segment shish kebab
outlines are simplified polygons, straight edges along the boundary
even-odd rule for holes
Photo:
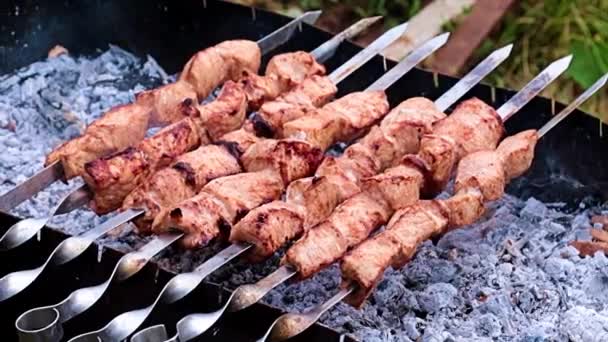
[[[31,284],[42,272],[49,265],[60,265],[80,255],[95,240],[118,226],[135,218],[147,211],[138,209],[128,209],[99,226],[76,237],[68,238],[57,246],[43,265],[33,270],[14,272],[7,275],[0,279],[0,301],[4,300],[15,295]],[[180,170],[179,176],[190,185],[192,180],[190,176],[194,177],[199,184],[199,189],[215,178],[241,172],[241,163],[246,164],[241,158],[241,154],[231,148],[225,141],[215,145],[206,146],[192,152],[196,157],[188,160],[197,162],[200,175],[195,177],[194,170],[185,167],[178,161],[174,170]],[[255,149],[258,145],[271,146],[276,143],[277,150],[270,154],[279,159],[288,159],[292,156],[291,168],[302,173],[299,177],[308,176],[307,172],[313,172],[321,158],[322,151],[311,144],[297,141],[279,141],[266,139],[266,141],[257,141],[253,144],[246,144],[247,148]],[[340,80],[356,69],[374,56],[402,34],[407,24],[403,24],[388,31],[330,75]],[[355,130],[365,127],[370,124],[366,120],[374,121],[381,110],[371,108],[369,103],[363,103],[362,118],[357,123],[356,118],[349,118],[346,113],[339,112],[340,101],[329,106],[325,114],[338,110],[333,116],[335,120],[342,123],[344,119],[353,120],[351,129]],[[154,249],[163,248],[175,241],[172,235],[159,237],[149,243]],[[264,181],[265,175],[261,173],[246,176],[252,185],[256,182],[255,177],[260,181]],[[171,198],[174,189],[166,188],[162,190],[172,192],[165,195]],[[125,158],[122,163],[128,164],[136,158]],[[362,102],[362,96],[354,95],[354,101]],[[340,132],[330,132],[337,138],[341,138]],[[289,169],[291,163],[283,161],[285,169]],[[255,160],[256,151],[252,151],[253,159]],[[174,141],[168,141],[167,144],[174,144]],[[256,171],[257,164],[251,167]],[[280,180],[274,176],[273,181]],[[347,98],[340,102],[348,102]],[[381,99],[377,96],[374,100]],[[126,173],[126,169],[120,173]],[[257,139],[254,135],[249,135]],[[281,181],[286,181],[284,177]],[[116,155],[109,158],[113,159]]]
[[[277,199],[290,181],[307,176],[301,169],[305,167],[313,172],[322,160],[320,155],[313,168],[305,166],[310,164],[311,158],[292,159],[290,162],[283,157],[298,154],[306,146],[313,146],[317,151],[341,140],[351,139],[368,128],[388,112],[388,104],[384,90],[447,41],[448,34],[443,34],[423,44],[364,91],[349,94],[326,105],[312,115],[322,127],[326,127],[322,141],[305,137],[276,140],[265,139],[249,148],[242,158],[245,168],[251,167],[250,172],[217,179],[211,182],[196,196],[184,202],[192,203],[188,210],[199,209],[197,215],[200,232],[187,231],[197,239],[199,244],[219,236],[222,229],[229,229],[229,225],[239,220],[238,213],[255,208],[267,201]],[[168,282],[152,304],[144,308],[127,312],[116,317],[103,328],[74,337],[71,341],[88,340],[92,337],[113,340],[126,338],[138,328],[158,304],[168,304],[180,299],[195,289],[207,275],[239,254],[229,249],[219,253],[191,272],[177,275]],[[173,218],[183,215],[172,210]],[[272,158],[268,156],[269,152],[279,157]],[[278,150],[271,146],[278,146]]]
[[[395,187],[399,179],[401,169],[398,165],[377,176],[371,177],[363,181],[364,192],[348,199],[337,208],[329,218],[304,233],[304,237],[287,250],[285,265],[255,285],[245,285],[236,289],[223,308],[210,314],[199,314],[187,317],[180,321],[184,331],[200,331],[201,327],[209,327],[228,306],[232,306],[232,310],[240,310],[254,303],[279,284],[295,276],[306,278],[337,260],[349,249],[365,238],[375,228],[388,218],[378,199],[368,196],[368,184],[393,201],[392,205],[398,205],[399,200],[417,198],[417,188],[413,187],[414,183],[398,184],[409,188],[405,196],[402,189]],[[425,163],[421,161],[413,166],[425,166],[425,172],[416,178],[429,177],[435,191],[445,183],[457,155],[483,148],[485,144],[496,146],[502,133],[502,121],[491,107],[478,100],[474,99],[465,101],[449,116],[434,125],[433,134],[423,136],[420,141],[420,150],[417,155],[429,157],[433,163]],[[497,111],[506,120],[567,69],[571,56],[552,63]],[[283,233],[279,228],[283,228],[287,220],[276,220],[276,224],[263,226],[268,232],[263,235],[267,241],[260,239],[257,246],[262,252],[275,242],[268,238]],[[382,191],[382,186],[374,181],[378,179],[384,179],[388,191]],[[348,227],[354,227],[354,236],[348,236]],[[446,153],[445,149],[455,149],[458,153]],[[281,246],[277,246],[267,252],[271,253]],[[444,159],[443,164],[434,164]],[[406,155],[405,160],[413,159]],[[450,142],[456,143],[452,148]],[[252,226],[260,229],[260,225]],[[413,172],[420,172],[418,168]]]
[[[82,136],[56,149],[47,158],[45,168],[0,197],[0,209],[6,211],[10,210],[56,181],[61,179],[68,180],[80,174],[85,161],[89,161],[110,153],[119,151],[142,140],[148,127],[163,126],[183,117],[179,104],[186,100],[196,103],[203,100],[220,84],[231,79],[236,81],[245,70],[255,74],[259,68],[262,54],[266,54],[290,39],[302,22],[313,24],[320,15],[322,11],[314,11],[305,13],[256,42],[241,40],[229,41],[201,51],[193,56],[182,72],[178,81],[140,94],[134,104],[115,107],[91,125]],[[108,140],[110,127],[119,127],[121,134],[121,139]],[[139,131],[133,134],[134,126],[137,122]]]
[[[145,182],[152,173],[167,165],[168,163],[157,165],[157,161],[162,160],[161,155],[165,156],[170,155],[176,157],[185,153],[196,147],[197,133],[185,130],[183,136],[176,139],[182,142],[173,141],[175,135],[165,138],[159,137],[159,143],[151,153],[144,150],[117,154],[110,157],[96,160],[87,164],[83,176],[88,185],[94,192],[93,201],[94,211],[102,213],[120,208],[126,196],[138,186]],[[284,92],[280,97],[294,105],[307,103],[310,107],[316,108],[326,104],[333,98],[337,91],[337,84],[380,52],[403,33],[408,24],[403,24],[388,31],[328,76],[323,76],[312,73],[290,91]],[[213,135],[211,141],[229,148],[233,147],[228,139],[235,134],[245,135],[253,139],[253,134],[249,119],[244,123],[244,117],[234,129],[224,130]],[[246,128],[233,132],[237,128],[243,126],[243,122]],[[239,153],[244,152],[247,148],[241,146]],[[228,116],[225,121],[232,121]],[[250,85],[246,82],[245,89]],[[164,149],[163,154],[159,151]]]
[[[323,44],[309,54],[304,52],[288,53],[275,56],[271,59],[267,68],[267,77],[262,77],[248,71],[242,71],[247,75],[240,79],[243,90],[234,89],[234,83],[228,86],[234,92],[222,92],[227,95],[226,102],[222,105],[222,101],[215,101],[204,107],[210,110],[200,110],[216,116],[206,126],[217,124],[221,127],[222,123],[217,120],[224,118],[230,126],[223,129],[240,125],[245,116],[233,115],[228,115],[234,111],[244,114],[242,97],[247,97],[247,104],[251,105],[252,101],[260,102],[259,97],[269,92],[264,87],[277,88],[276,83],[293,85],[303,82],[308,86],[310,85],[309,77],[303,77],[311,74],[316,75],[324,72],[324,68],[316,62],[326,60],[330,57],[341,42],[356,35],[364,30],[380,18],[375,17],[361,20]],[[63,198],[57,206],[44,218],[33,218],[22,220],[9,229],[0,239],[0,249],[8,249],[16,247],[29,239],[45,225],[52,216],[67,213],[85,204],[90,198],[90,192],[86,186],[82,186]],[[358,68],[347,62],[348,70],[341,67],[334,72],[332,80],[338,82]],[[318,97],[330,99],[336,91],[330,87],[326,87]],[[365,54],[357,55],[362,64],[374,54],[370,48]],[[274,82],[276,78],[286,79],[291,69],[300,69],[294,73],[300,76],[278,82]],[[197,110],[191,105],[187,106],[182,103],[180,107],[187,112],[193,112]],[[329,83],[325,77],[315,78],[316,83]],[[319,89],[318,85],[312,84],[313,89]],[[289,65],[288,59],[297,61]],[[222,111],[228,114],[226,115],[216,115]],[[214,133],[219,134],[221,130],[215,129]],[[280,89],[289,89],[286,85]],[[181,126],[187,129],[189,125]],[[230,93],[236,96],[229,97]],[[278,94],[275,90],[273,96]],[[379,44],[383,41],[379,38]],[[267,41],[265,37],[262,42]],[[274,34],[268,37],[277,36]],[[301,64],[297,60],[302,60]],[[270,98],[267,94],[266,98]]]
[[[370,130],[368,134],[352,145],[339,158],[327,157],[317,171],[315,183],[323,182],[323,177],[336,177],[333,182],[319,188],[301,187],[296,185],[300,180],[291,184],[297,186],[292,192],[301,191],[296,197],[310,200],[310,211],[306,214],[315,216],[308,221],[289,212],[290,190],[287,190],[287,203],[276,201],[250,211],[232,230],[233,235],[236,229],[250,229],[260,233],[260,238],[252,241],[246,238],[231,238],[231,242],[246,243],[245,248],[253,248],[254,259],[259,260],[271,254],[288,241],[298,236],[297,230],[304,231],[312,225],[311,220],[323,220],[341,202],[353,196],[352,192],[357,191],[359,180],[364,177],[378,172],[396,162],[404,155],[418,151],[420,137],[423,132],[429,132],[432,123],[446,116],[442,113],[508,57],[512,46],[509,45],[494,52],[433,103],[423,98],[412,98],[403,102],[391,110],[381,122]],[[187,341],[203,333],[217,321],[233,300],[233,295],[220,310],[212,313],[189,316],[182,321],[190,323],[178,325],[178,334],[172,340]],[[164,340],[166,336],[164,325],[144,329],[133,337],[133,341],[150,339],[151,341]],[[353,189],[350,194],[336,198],[332,201],[326,198],[334,196],[334,192],[340,188]],[[246,219],[253,213],[253,220]],[[259,242],[270,239],[270,243]],[[342,168],[335,168],[336,163]],[[264,295],[258,292],[259,298]],[[233,293],[242,294],[238,290]],[[269,249],[268,244],[274,246]]]
[[[366,178],[362,183],[363,191],[347,200],[335,209],[329,217],[314,227],[308,229],[301,239],[293,244],[287,251],[281,267],[267,278],[260,281],[258,286],[243,287],[240,294],[233,303],[236,308],[246,307],[256,301],[260,295],[290,278],[306,279],[340,259],[350,249],[360,243],[377,228],[384,224],[395,211],[417,199],[422,195],[432,196],[447,184],[452,171],[458,160],[468,154],[479,150],[496,147],[504,131],[502,124],[568,68],[572,56],[568,56],[551,64],[501,107],[495,110],[478,99],[470,99],[460,104],[450,116],[436,122],[431,133],[422,136],[418,153],[405,156],[392,167],[380,174]]]
[[[348,253],[344,258],[341,265],[342,275],[342,289],[326,302],[302,314],[286,314],[278,318],[261,340],[279,341],[294,337],[305,330],[319,319],[321,315],[344,299],[353,306],[360,307],[379,282],[387,268],[399,269],[414,258],[417,248],[423,241],[440,236],[450,231],[473,223],[480,219],[485,211],[484,202],[497,200],[504,195],[506,184],[511,180],[524,174],[532,164],[537,141],[541,138],[604,85],[608,79],[608,75],[604,75],[568,106],[538,130],[526,130],[506,138],[494,149],[482,150],[467,155],[458,164],[454,186],[454,195],[446,199],[422,200],[398,210],[391,218],[385,230],[360,244]]]

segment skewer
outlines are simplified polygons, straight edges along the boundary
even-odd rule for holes
[[[74,190],[63,198],[55,208],[48,213],[46,217],[40,218],[30,218],[19,221],[7,230],[0,238],[0,251],[17,247],[30,239],[47,224],[50,219],[56,215],[65,214],[82,206],[90,201],[92,194],[85,185]],[[329,76],[330,78],[336,84],[342,80],[378,53],[391,42],[398,38],[406,27],[405,25],[374,41],[369,47],[358,54]],[[360,20],[310,52],[317,62],[322,63],[331,57],[342,42],[357,35],[382,18],[378,16]],[[294,23],[298,23],[303,18],[308,20],[312,15],[304,14],[258,42],[264,53],[270,51],[283,43],[291,37],[295,28]],[[0,206],[3,202],[4,194],[0,199]],[[56,167],[61,168],[60,163],[55,163]],[[6,194],[12,193],[18,186]]]
[[[226,310],[237,311],[245,308],[255,303],[273,288],[293,277],[297,273],[288,264],[281,267],[271,274],[254,285],[244,285],[237,288],[228,299],[222,308],[214,312],[202,314],[195,314],[187,316],[177,324],[177,334],[172,340],[186,341],[203,333],[219,319]],[[509,55],[513,45],[508,45],[492,53],[456,84],[436,100],[438,111],[444,111],[505,60]],[[162,341],[166,339],[166,330],[160,326],[155,326],[144,330],[132,337],[132,341]]]
[[[39,192],[56,181],[64,179],[64,169],[59,161],[49,165],[12,189],[0,196],[0,210],[7,212],[26,200],[32,197]],[[266,54],[286,42],[292,37],[300,23],[304,22],[312,25],[321,14],[322,10],[306,12],[292,20],[283,26],[257,41],[262,54]],[[344,37],[339,37],[337,43],[343,41]]]
[[[102,339],[117,340],[126,338],[139,327],[159,303],[170,304],[182,298],[191,292],[202,282],[205,277],[241,254],[250,247],[242,244],[232,244],[198,267],[193,272],[177,275],[168,282],[152,304],[145,308],[124,313],[116,317],[104,327],[98,330],[77,336],[69,341],[84,341],[95,336]],[[407,72],[446,42],[449,34],[444,34],[431,40],[415,51],[368,88],[368,89],[385,90],[378,87],[377,83],[387,87],[399,79]],[[387,82],[388,78],[393,82]]]
[[[296,336],[305,330],[317,321],[323,314],[345,298],[350,294],[357,290],[357,285],[351,285],[341,289],[338,292],[325,302],[304,313],[299,314],[289,313],[283,315],[273,322],[271,326],[264,336],[259,341],[281,341]],[[589,88],[568,106],[538,130],[538,138],[542,137],[596,92],[605,85],[608,78],[608,73],[599,79]]]
[[[506,103],[496,110],[504,122],[512,116],[562,73],[567,69],[572,57],[567,56],[552,63]],[[233,303],[230,307],[230,311],[237,311],[248,307],[258,301],[275,287],[295,276],[298,272],[286,265],[280,267],[274,272],[269,275],[260,283],[244,285],[236,289],[241,293],[234,298]],[[242,287],[246,289],[239,289]]]
[[[298,273],[295,269],[285,265],[280,268],[257,284],[251,285],[244,285],[235,290],[236,295],[230,298],[230,311],[236,311],[248,307],[260,299],[273,288],[293,277]],[[569,57],[567,57],[564,64],[564,59],[552,63],[545,71],[535,78],[523,89],[510,100],[496,111],[503,117],[510,117],[516,111],[524,105],[556,77],[567,68]],[[203,321],[204,315],[198,315],[197,329],[202,332],[213,324],[212,319],[207,320],[208,325],[203,325]],[[217,312],[207,314],[212,318],[216,317]],[[447,108],[450,104],[441,100],[444,104]],[[548,76],[547,77],[547,73],[552,73]]]
[[[4,279],[11,280],[14,274],[20,274],[25,271],[11,273],[0,279],[0,302],[15,295],[24,289],[32,283],[44,269],[55,253],[68,253],[71,259],[75,258],[85,251],[77,249],[71,249],[60,244],[44,265],[36,269],[37,271],[30,276],[20,281],[20,287],[11,287],[8,285],[14,282],[12,281],[5,284]],[[401,35],[407,26],[407,22],[388,31],[375,41],[381,41],[381,44],[376,44],[361,51],[345,63],[350,71],[353,72]],[[114,222],[118,222],[115,226],[103,225],[93,229],[97,234],[91,242],[107,233],[120,225],[136,218],[145,213],[145,211],[140,209],[129,209],[119,214],[113,218]]]
[[[31,309],[20,315],[16,321],[16,327],[20,335],[31,338],[48,336],[52,331],[56,332],[52,340],[57,341],[61,340],[62,324],[66,322],[85,311],[98,301],[112,283],[126,280],[138,272],[156,255],[179,238],[178,234],[172,235],[168,234],[152,240],[138,250],[124,255],[117,263],[109,278],[103,283],[74,291],[67,297],[57,304]]]
[[[56,247],[44,263],[40,266],[34,269],[27,270],[10,273],[0,279],[0,302],[12,297],[27,287],[49,266],[57,266],[62,265],[72,260],[84,252],[97,239],[116,227],[127,222],[134,217],[138,215],[137,211],[129,210],[122,215],[116,216],[108,220],[94,229],[78,236],[71,237],[64,240]]]

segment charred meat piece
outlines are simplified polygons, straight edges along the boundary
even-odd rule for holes
[[[351,140],[354,134],[372,125],[388,112],[389,106],[384,91],[371,91],[369,92],[358,92],[349,94],[328,104],[317,110],[311,115],[286,123],[283,128],[285,138],[286,137],[304,140],[324,150],[336,142]]]
[[[536,131],[525,131],[505,139],[495,150],[478,151],[463,157],[457,169],[455,195],[445,200],[420,201],[397,211],[390,220],[385,230],[356,247],[345,256],[341,265],[343,281],[343,286],[358,285],[357,290],[346,299],[354,306],[361,306],[388,267],[399,268],[414,257],[417,247],[425,240],[460,226],[473,223],[481,217],[484,211],[484,202],[498,198],[512,175],[521,175],[531,164],[535,145],[538,138]]]
[[[254,110],[259,108],[264,102],[273,100],[281,94],[302,83],[307,78],[314,75],[325,75],[325,68],[316,61],[313,56],[306,52],[300,51],[281,54],[274,56],[269,62],[266,69],[265,76],[259,76],[255,73],[245,72],[245,76],[240,80],[246,93],[250,109]]]
[[[207,130],[212,141],[216,140],[225,134],[241,127],[246,118],[246,96],[240,86],[232,81],[229,81],[224,84],[216,100],[203,105],[196,106],[196,109],[200,115],[199,125]]]
[[[261,51],[256,42],[245,40],[229,40],[203,50],[196,53],[187,63],[181,73],[179,79],[192,85],[197,95],[199,100],[203,100],[219,85],[226,81],[231,80],[236,81],[241,77],[244,71],[248,71],[253,73],[257,73],[259,69],[261,60]]]
[[[82,136],[63,143],[54,149],[46,158],[45,166],[60,160],[63,166],[66,178],[70,179],[83,173],[85,164],[100,157],[121,151],[140,142],[145,136],[149,123],[149,108],[136,104],[114,107],[103,116],[89,125]]]
[[[191,150],[200,144],[201,140],[200,131],[192,118],[186,118],[163,129],[153,136],[142,141],[137,147],[129,148],[123,152],[95,160],[85,164],[85,171],[83,177],[88,186],[93,190],[94,194],[91,206],[94,211],[99,214],[107,213],[120,207],[124,198],[152,172],[170,164],[178,156]]]
[[[155,217],[163,210],[195,195],[211,180],[221,177],[238,173],[242,171],[238,161],[225,147],[213,145],[206,145],[178,157],[172,165],[157,172],[132,191],[125,199],[122,208],[126,209],[131,208],[144,209],[146,213],[135,221],[140,233],[148,232]]]
[[[286,185],[294,180],[311,175],[321,162],[323,157],[323,151],[304,141],[292,139],[283,139],[279,140],[269,139],[264,139],[253,145],[245,152],[241,158],[241,162],[247,171],[258,171],[268,169],[279,173]]]
[[[258,112],[253,115],[251,122],[251,129],[255,130],[256,134],[266,137],[283,137],[282,127],[287,122],[295,120],[311,113],[317,108],[326,104],[334,97],[337,92],[336,86],[325,76],[314,75],[305,79],[290,91],[280,96],[274,101],[265,102],[260,108]]]
[[[243,173],[216,179],[208,183],[199,194],[168,209],[157,216],[152,227],[154,233],[158,234],[172,230],[182,231],[187,235],[182,242],[186,248],[194,248],[199,247],[221,235],[227,237],[233,224],[250,210],[279,196],[284,189],[283,183],[280,176],[275,172],[269,171]]]

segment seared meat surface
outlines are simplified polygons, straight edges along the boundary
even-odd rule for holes
[[[113,108],[87,127],[83,135],[58,146],[46,157],[45,166],[55,162],[61,162],[67,179],[82,175],[86,163],[136,145],[144,138],[148,128],[167,125],[192,115],[192,111],[186,108],[204,99],[219,85],[228,80],[237,80],[245,70],[256,73],[259,68],[261,56],[260,50],[255,42],[243,40],[227,41],[201,51],[191,58],[182,72],[177,82],[138,94],[135,103]]]
[[[208,183],[199,194],[168,209],[156,217],[152,227],[153,232],[158,234],[176,229],[184,232],[186,236],[182,241],[185,248],[193,248],[202,246],[223,233],[228,233],[232,224],[249,210],[279,196],[285,187],[279,174],[271,170],[242,173],[216,179]]]
[[[149,108],[136,104],[115,107],[109,111],[102,117],[89,125],[82,136],[63,143],[54,149],[46,158],[45,165],[49,165],[57,161],[62,163],[66,179],[70,179],[83,173],[85,164],[100,157],[121,151],[140,142],[144,137],[149,124]]]
[[[155,217],[162,211],[175,204],[194,196],[211,180],[217,178],[242,172],[239,162],[224,146],[204,145],[193,151],[178,157],[172,165],[157,172],[131,192],[124,200],[123,209],[132,208],[145,209],[145,214],[136,220],[136,225],[141,233],[148,232]]]
[[[130,154],[119,154],[100,159],[87,163],[83,177],[94,193],[94,197],[91,207],[98,213],[106,213],[119,208],[125,197],[154,172],[170,164],[179,156],[203,144],[211,142],[210,137],[223,134],[223,130],[232,130],[244,121],[246,106],[245,95],[235,83],[229,81],[225,84],[216,100],[196,109],[197,117],[183,119],[163,129],[154,135],[143,140],[135,148],[141,151],[139,155],[143,160],[130,158]],[[122,172],[119,166],[132,172]],[[116,165],[113,169],[105,165]],[[210,126],[211,132],[205,128]],[[120,161],[112,161],[115,159],[123,159]]]
[[[430,132],[433,123],[446,116],[437,110],[432,102],[423,98],[412,98],[400,104],[389,112],[379,125],[372,127],[369,133],[356,143],[348,147],[340,157],[327,156],[317,170],[314,177],[301,179],[291,182],[287,189],[285,202],[277,201],[262,206],[253,210],[240,221],[232,230],[231,241],[249,242],[256,246],[250,257],[255,261],[271,255],[288,241],[300,236],[311,227],[326,219],[338,205],[361,191],[361,180],[374,175],[400,159],[404,153],[415,153],[418,149],[422,134]]]
[[[306,52],[299,51],[295,52],[281,54],[274,56],[269,62],[266,68],[265,76],[259,76],[253,72],[246,72],[244,77],[240,80],[246,93],[250,110],[257,110],[264,102],[273,100],[283,93],[288,91],[304,82],[309,77],[316,75],[325,75],[325,68],[321,64],[317,63],[313,56]]]
[[[458,166],[454,196],[443,200],[427,200],[419,201],[396,211],[384,231],[358,245],[344,257],[341,265],[343,281],[343,286],[358,284],[357,290],[348,297],[348,302],[356,306],[362,305],[388,267],[399,268],[413,258],[417,248],[423,241],[457,227],[473,223],[480,218],[484,211],[484,202],[494,200],[502,195],[506,184],[509,180],[520,175],[528,169],[533,159],[533,153],[538,137],[537,132],[530,129],[507,138],[495,149],[477,151],[463,157]]]

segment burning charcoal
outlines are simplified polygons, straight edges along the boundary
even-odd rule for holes
[[[457,294],[457,289],[453,285],[446,283],[438,283],[430,285],[423,293],[418,295],[418,302],[422,310],[426,312],[431,313],[436,312],[444,308],[451,306],[453,302],[454,298]]]

